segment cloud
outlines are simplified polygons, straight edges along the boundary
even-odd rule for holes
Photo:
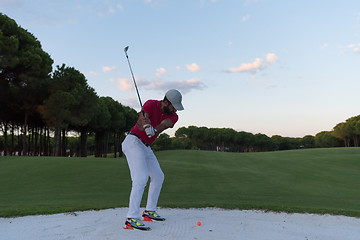
[[[277,58],[276,54],[272,53],[268,53],[266,56],[266,61],[271,64],[272,63],[277,62],[278,60],[278,56]]]
[[[183,93],[187,93],[191,91],[192,90],[202,90],[208,87],[203,83],[203,82],[201,78],[193,78],[188,80],[172,81],[162,81],[164,80],[150,81],[141,79],[136,79],[137,85],[139,89],[147,90],[156,91],[166,92],[167,90],[175,88],[176,89]],[[125,79],[121,78],[117,80],[119,90],[126,92],[125,91],[133,90],[134,87],[132,82],[128,79]]]
[[[352,50],[354,53],[359,54],[360,54],[360,43],[356,43],[358,44],[350,44],[345,48]]]
[[[108,9],[108,13],[112,14],[116,13],[116,9],[112,7],[109,7]]]
[[[103,67],[102,68],[103,72],[107,72],[115,70],[117,68],[114,66],[105,66]]]
[[[100,2],[98,7],[97,7],[95,11],[96,11],[97,15],[102,17],[110,14],[114,14],[118,12],[123,10],[123,6],[120,4],[114,5],[110,5],[109,2],[104,2],[102,3]],[[106,3],[106,7],[105,5]],[[101,6],[102,5],[104,6]]]
[[[201,71],[202,69],[198,64],[194,63],[190,64],[192,65],[186,65],[186,67],[190,72],[194,72]]]
[[[165,68],[159,68],[156,70],[156,74],[155,75],[159,78],[161,78],[163,74],[165,74],[167,72]]]
[[[133,88],[133,86],[132,82],[125,78],[119,78],[118,80],[117,78],[118,87],[121,91],[125,91],[124,92],[129,90]],[[113,79],[111,80],[109,80],[113,82],[115,80]]]
[[[250,19],[250,15],[246,15],[241,18],[241,22],[244,22],[249,20]]]
[[[239,66],[240,67],[235,68],[231,68],[230,67],[229,72],[233,73],[242,72],[250,72],[254,73],[258,70],[260,70],[263,66],[262,67],[263,60],[259,58],[256,58],[254,62],[250,63],[244,63]]]
[[[116,7],[118,10],[123,10],[123,6],[121,4],[117,4]]]
[[[87,78],[88,77],[92,77],[97,76],[97,72],[91,71],[85,74]]]
[[[207,86],[202,82],[201,78],[193,78],[188,80],[172,81],[153,81],[148,83],[148,84],[145,88],[149,90],[153,90],[165,92],[170,89],[174,88],[177,89],[184,94],[189,92],[192,90],[202,90],[206,88]]]
[[[266,62],[266,64],[264,64],[264,60],[260,58],[256,58],[253,62],[247,63],[242,63],[239,67],[235,67],[231,68],[225,72],[233,73],[236,73],[249,72],[253,74],[254,74],[259,71],[261,71],[267,68],[272,64],[278,61],[279,59],[277,55],[273,53],[268,53],[265,58]]]
[[[324,49],[329,47],[328,43],[323,43],[325,44],[320,45],[320,49]]]
[[[269,84],[268,86],[267,84],[267,89],[277,88],[278,86],[273,84]]]

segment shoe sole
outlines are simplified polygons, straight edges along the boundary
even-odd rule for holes
[[[125,224],[124,229],[128,230],[132,230],[147,231],[151,231],[151,228],[147,227],[149,228],[137,228],[127,225],[126,226]]]
[[[147,216],[143,216],[142,222],[143,221],[152,222],[157,222],[166,221],[166,219],[161,220],[151,219],[151,218]]]

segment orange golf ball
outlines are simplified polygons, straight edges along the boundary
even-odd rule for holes
[[[199,220],[197,223],[198,226],[201,226],[201,222]]]

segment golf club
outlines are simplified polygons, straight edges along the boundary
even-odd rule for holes
[[[134,76],[131,65],[129,59],[127,52],[129,48],[129,46],[128,46],[124,48],[124,50],[128,63],[131,73],[132,77],[135,87],[138,97],[140,103],[141,109],[142,112],[144,117],[145,117],[145,113],[144,112],[143,107],[139,93],[136,82]]]

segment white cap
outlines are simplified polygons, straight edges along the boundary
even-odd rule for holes
[[[176,89],[172,89],[168,91],[167,91],[165,95],[166,98],[170,101],[174,108],[178,111],[184,110],[184,108],[181,102],[182,101],[182,97],[181,93],[177,90]]]

